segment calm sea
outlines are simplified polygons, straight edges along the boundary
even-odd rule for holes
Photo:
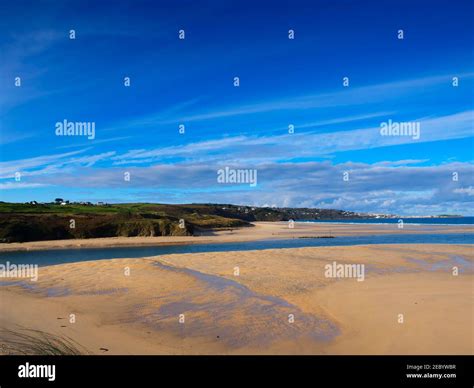
[[[267,240],[231,243],[205,244],[156,246],[140,247],[90,248],[59,250],[4,252],[0,253],[0,263],[10,262],[18,264],[23,263],[27,264],[50,265],[75,262],[116,258],[138,258],[174,254],[189,253],[256,250],[269,249],[327,246],[343,246],[356,245],[379,244],[474,244],[474,233],[464,233],[462,234],[401,234],[366,236],[346,236],[331,238],[298,238],[282,240]]]
[[[429,225],[474,225],[474,217],[457,217],[435,218],[405,218],[402,217],[398,218],[381,218],[377,219],[371,218],[363,219],[350,219],[352,220],[343,219],[308,221],[296,221],[299,222],[322,223],[337,223],[358,224],[362,223],[371,224],[396,224],[401,219],[404,223],[408,224]]]

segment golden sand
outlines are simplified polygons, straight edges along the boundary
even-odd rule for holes
[[[426,245],[378,245],[347,247],[320,247],[169,255],[144,259],[118,259],[73,263],[39,268],[39,281],[7,285],[7,279],[0,288],[0,328],[16,329],[21,326],[70,337],[94,354],[473,354],[473,253],[471,245]],[[364,264],[365,276],[363,282],[353,278],[329,278],[325,276],[326,266],[335,262],[342,264]],[[458,268],[458,276],[453,276],[453,266]],[[75,323],[70,322],[71,313],[75,318]]]

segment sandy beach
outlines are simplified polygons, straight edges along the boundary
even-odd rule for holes
[[[16,331],[20,328],[30,328],[71,338],[91,354],[473,354],[473,250],[471,245],[407,244],[346,247],[316,247],[237,252],[219,252],[169,255],[144,259],[117,259],[64,264],[39,268],[39,281],[4,279],[0,288],[0,328]],[[327,266],[335,263],[365,265],[365,279],[327,277]],[[8,340],[8,335],[3,333],[0,342]],[[453,275],[453,267],[459,268],[457,276]],[[75,323],[70,322],[71,313],[75,318]]]
[[[236,242],[270,239],[312,238],[332,236],[362,236],[392,234],[433,234],[456,233],[474,233],[473,225],[431,225],[427,224],[421,225],[405,223],[401,230],[397,224],[361,224],[325,223],[295,223],[292,229],[287,222],[254,222],[252,227],[248,227],[205,232],[198,236],[167,236],[145,237],[120,237],[39,241],[20,243],[0,243],[0,252],[10,251],[35,250],[118,247],[123,246],[150,246],[165,245]]]

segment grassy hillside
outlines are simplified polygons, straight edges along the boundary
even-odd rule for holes
[[[228,218],[215,214],[206,214],[205,209],[199,209],[194,207],[146,204],[90,205],[69,204],[64,206],[57,204],[36,204],[0,203],[0,242],[19,242],[62,239],[127,236],[168,236],[193,235],[203,229],[248,226],[247,222],[238,219]],[[179,222],[184,219],[184,223]]]
[[[62,205],[54,203],[40,204],[28,204],[0,202],[0,242],[18,242],[63,239],[126,236],[194,235],[205,229],[231,228],[245,226],[251,226],[250,221],[274,221],[357,218],[367,216],[345,211],[329,209],[297,208],[279,208],[240,206],[227,204],[198,204],[176,205],[141,203],[103,205],[81,204],[74,203]]]

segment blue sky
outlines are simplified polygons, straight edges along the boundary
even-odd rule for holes
[[[19,1],[5,1],[0,9],[0,184],[2,201],[52,201],[56,196],[78,201],[185,203],[208,202],[274,206],[298,206],[336,208],[355,211],[415,215],[450,213],[472,215],[474,194],[473,153],[473,94],[474,78],[472,1],[351,1],[272,2],[232,1],[102,1]],[[225,167],[258,171],[258,186],[217,183],[216,172]],[[82,136],[55,136],[55,124],[64,120],[96,123],[95,139]],[[420,139],[407,136],[380,136],[380,125],[387,121],[420,123]],[[295,31],[295,39],[288,39],[288,29]],[[185,124],[185,134],[178,133],[178,125]],[[185,30],[185,40],[177,39],[180,30]],[[240,87],[233,86],[234,77],[240,77]],[[69,39],[69,30],[75,30],[76,39]],[[130,77],[131,86],[124,86],[124,77]],[[349,77],[349,87],[343,86],[343,77]],[[15,77],[21,77],[21,86],[15,86]],[[130,173],[130,182],[123,179],[125,171]],[[458,77],[458,87],[453,87],[453,77]],[[398,39],[398,30],[403,30],[404,39]],[[288,133],[288,125],[294,125],[294,133]]]

